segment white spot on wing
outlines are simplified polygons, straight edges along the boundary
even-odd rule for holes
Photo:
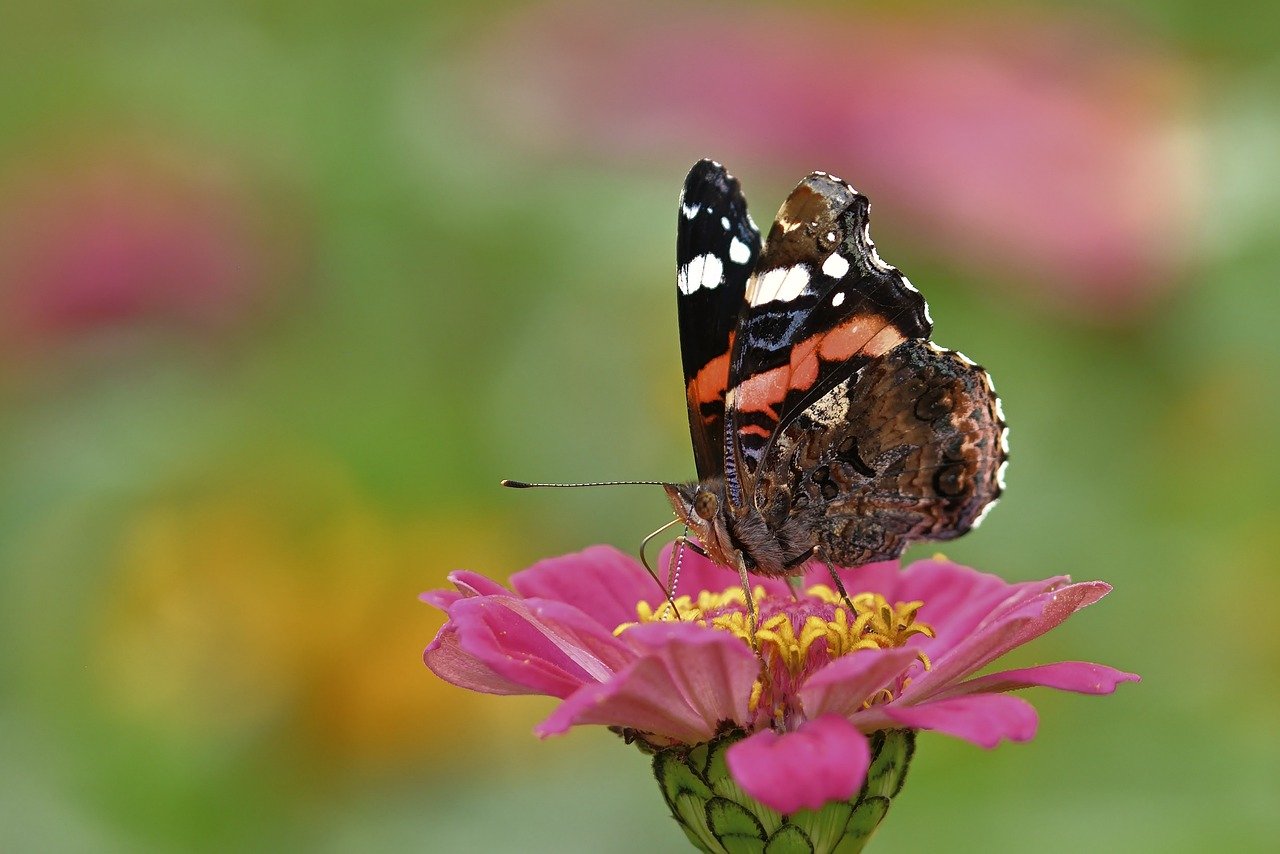
[[[998,487],[1003,491],[1006,487],[1005,475],[1008,465],[1008,460],[1004,460],[1000,465],[996,473],[996,479]]]
[[[1005,419],[1002,403],[999,397],[994,397],[995,406],[995,410],[998,418],[1003,422]]]
[[[876,268],[882,271],[887,271],[893,268],[880,258],[873,240],[871,238],[869,230],[869,222],[863,224],[863,241],[867,247],[869,252],[871,262]]]
[[[997,497],[985,505],[971,524],[970,529],[977,529],[982,523],[993,508],[1000,502]]]
[[[683,214],[686,219],[692,220],[699,212],[701,205],[699,204],[688,205],[682,204],[681,207]]]
[[[1009,443],[1008,441],[1009,429],[1006,425],[1001,431],[1000,442],[1002,453],[1009,454]]]
[[[746,296],[750,305],[756,306],[773,301],[789,302],[804,292],[810,281],[809,269],[801,263],[790,267],[772,269],[761,275],[754,276],[748,285]]]
[[[686,295],[691,294],[700,288],[714,289],[722,282],[723,265],[719,258],[709,253],[698,256],[691,260],[689,264],[679,270],[677,276],[677,285],[680,292]]]
[[[746,264],[750,259],[750,247],[741,241],[735,236],[731,241],[729,249],[729,257],[731,261],[737,264]]]
[[[725,230],[729,230],[730,226],[730,223],[727,217],[721,217],[720,221],[722,226]]]
[[[711,254],[703,255],[704,262],[702,279],[701,281],[702,287],[709,289],[714,289],[721,283],[723,275],[723,265],[721,260],[716,256]]]
[[[845,293],[841,291],[835,294],[832,300],[832,307],[838,307],[844,303],[845,299]]]
[[[832,253],[825,261],[822,266],[822,272],[827,276],[834,279],[841,279],[849,272],[850,265],[847,259],[837,253]]]
[[[975,367],[976,363],[960,351],[955,351],[955,355],[966,365],[970,367]]]

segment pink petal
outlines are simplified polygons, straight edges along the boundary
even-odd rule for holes
[[[966,740],[988,749],[995,747],[1002,740],[1027,741],[1034,737],[1038,720],[1035,709],[1023,699],[1007,694],[978,694],[928,702],[918,705],[904,705],[896,702],[873,708],[863,716],[855,717],[853,722],[865,729],[878,714],[900,725],[918,729],[934,730]]]
[[[456,591],[441,589],[426,591],[418,595],[419,600],[430,605],[447,612],[450,606],[461,599],[465,598],[462,594]]]
[[[446,611],[455,602],[465,598],[487,595],[511,595],[510,591],[497,582],[477,573],[466,570],[458,570],[449,574],[448,580],[456,586],[456,591],[442,590],[427,591],[419,595],[420,600]]]
[[[938,658],[961,640],[970,635],[992,616],[1016,607],[1026,600],[1058,586],[1068,579],[1061,577],[1011,585],[996,575],[979,572],[968,567],[943,560],[923,560],[914,562],[903,571],[900,582],[892,591],[880,591],[891,601],[923,601],[918,618],[935,628],[937,639],[921,645],[932,657]]]
[[[736,569],[720,566],[689,548],[685,548],[680,555],[676,595],[689,595],[695,598],[700,591],[718,592],[741,587],[741,583]],[[750,578],[753,587],[762,586],[771,594],[779,595],[786,594],[788,590],[787,583],[783,579],[766,578],[752,574]],[[672,554],[675,543],[668,543],[661,551],[658,562],[655,567],[663,579],[667,579],[672,566]]]
[[[1029,668],[1004,671],[965,681],[937,694],[941,698],[981,693],[1004,692],[1038,686],[1087,694],[1112,694],[1119,683],[1141,680],[1137,674],[1124,672],[1102,665],[1084,662],[1061,662]]]
[[[808,678],[798,693],[806,715],[812,719],[827,714],[836,714],[848,717],[861,709],[864,701],[877,691],[890,683],[917,660],[914,650],[903,648],[858,651],[840,658],[828,664]]]
[[[854,595],[863,592],[876,592],[893,601],[895,591],[900,584],[900,563],[895,560],[868,564],[854,568],[837,568],[837,573],[849,594]],[[806,566],[805,579],[805,587],[821,584],[833,587],[828,568],[825,564],[812,562]]]
[[[508,596],[485,596],[458,601],[450,610],[450,624],[458,631],[460,649],[508,681],[552,696],[565,697],[586,683],[607,680],[634,658],[626,646],[579,611],[562,603],[539,600],[521,600]]]
[[[451,624],[445,624],[423,653],[424,664],[439,677],[461,688],[487,693],[512,695],[521,694],[537,694],[545,692],[527,685],[515,683],[503,677],[474,656],[462,651],[460,647],[457,627]]]
[[[866,737],[840,715],[826,715],[806,722],[797,730],[780,735],[772,730],[762,730],[731,746],[726,753],[726,763],[734,780],[752,797],[784,815],[803,809],[820,809],[825,803],[850,800],[862,787],[870,760],[870,750]]]
[[[1039,613],[1027,623],[1013,640],[1009,649],[1025,644],[1058,626],[1077,611],[1095,603],[1112,591],[1113,587],[1105,582],[1093,581],[1074,584],[1044,593],[1028,601],[1037,603],[1042,606]]]
[[[513,575],[511,581],[515,590],[525,597],[535,597],[563,602],[594,618],[602,627],[611,632],[621,624],[636,620],[636,604],[644,599],[655,604],[662,601],[664,594],[643,569],[637,560],[610,546],[596,545],[577,553],[547,559]]]
[[[985,622],[963,641],[934,660],[932,669],[920,675],[901,695],[901,699],[916,702],[944,690],[957,681],[980,669],[1012,649],[1028,642],[1055,627],[1076,611],[1097,601],[1108,593],[1112,587],[1103,582],[1082,582],[1039,594],[990,622]]]
[[[645,650],[638,659],[606,683],[586,685],[568,698],[534,731],[543,736],[558,734],[577,724],[597,724],[628,727],[690,744],[709,740],[723,721],[742,723],[749,719],[748,702],[759,666],[747,645],[730,634],[687,623],[652,623],[628,629],[634,648]]]

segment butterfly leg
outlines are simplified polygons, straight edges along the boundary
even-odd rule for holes
[[[786,579],[793,602],[798,602],[803,587],[804,579],[802,575],[787,575]]]
[[[834,585],[844,604],[847,608],[851,617],[856,616],[856,611],[850,598],[834,566],[822,551],[821,546],[814,546],[813,555],[815,558],[823,561],[827,568]]]
[[[656,536],[679,521],[678,517],[665,524],[651,533],[642,540],[639,551],[640,560],[647,572],[664,592],[665,598],[677,620],[682,619],[674,599],[674,593],[679,572],[679,551],[673,551],[673,556],[675,560],[674,572],[675,578],[669,585],[663,583],[656,572],[650,565],[646,556],[646,548],[649,542]],[[669,567],[668,578],[672,579],[672,573]],[[677,542],[688,539],[683,537],[677,538]]]
[[[748,612],[750,633],[749,639],[751,647],[757,659],[759,676],[757,687],[757,693],[753,693],[753,700],[760,697],[759,702],[767,702],[763,698],[773,698],[772,682],[769,664],[766,660],[758,641],[759,621],[759,614],[751,588],[750,579],[743,560],[739,555],[737,566]],[[771,716],[779,729],[784,727],[784,710],[782,705],[778,705],[773,711]],[[753,702],[751,710],[757,709]]]
[[[696,542],[690,539],[686,536],[678,537],[677,540],[682,540],[689,549],[702,557],[710,559],[708,553]]]
[[[740,556],[737,565],[740,581],[744,595],[746,608],[748,613],[750,634],[750,644],[757,657],[761,661],[762,669],[764,664],[757,637],[759,626],[758,613],[752,592],[750,580],[743,560]]]

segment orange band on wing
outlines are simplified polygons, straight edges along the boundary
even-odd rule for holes
[[[716,418],[701,415],[701,405],[723,400],[727,389],[731,348],[734,336],[731,332],[726,352],[706,363],[688,382],[686,388],[687,403],[691,412],[696,412],[708,424]]]
[[[761,412],[776,421],[781,417],[776,408],[793,388],[802,391],[811,388],[818,379],[820,359],[830,362],[845,361],[859,354],[869,357],[879,356],[902,343],[906,339],[895,326],[880,315],[855,315],[839,326],[798,343],[792,349],[789,363],[757,374],[743,381],[734,390],[732,400],[734,408],[740,411]]]

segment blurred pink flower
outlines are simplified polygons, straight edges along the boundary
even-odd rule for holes
[[[98,332],[152,325],[188,332],[219,332],[244,321],[261,304],[292,260],[289,246],[253,200],[242,179],[229,175],[223,166],[190,152],[162,152],[150,146],[105,146],[70,158],[40,163],[17,172],[0,191],[0,305],[7,343],[46,344]]]
[[[698,155],[739,163],[771,162],[786,176],[818,167],[846,176],[877,202],[885,224],[978,276],[1009,280],[1065,311],[1109,321],[1141,309],[1175,281],[1197,251],[1192,219],[1202,181],[1191,128],[1193,91],[1186,68],[1111,21],[965,10],[962,16],[886,19],[824,7],[819,14],[737,6],[692,7],[559,2],[521,10],[481,46],[473,71],[477,103],[521,146],[535,144],[581,157],[602,151],[615,162],[683,163]]]
[[[851,798],[864,781],[870,754],[865,734],[884,729],[930,729],[993,748],[1002,739],[1025,741],[1034,735],[1038,718],[1029,703],[1006,692],[1035,685],[1101,695],[1139,677],[1097,664],[1064,662],[970,678],[997,658],[1048,631],[1111,590],[1103,582],[1070,583],[1065,577],[1015,584],[942,560],[918,561],[900,572],[893,561],[840,572],[856,614],[823,583],[827,569],[809,569],[806,591],[794,598],[783,581],[755,578],[763,672],[750,646],[745,600],[736,586],[723,593],[727,572],[694,554],[685,554],[676,596],[683,620],[672,620],[668,607],[651,609],[653,582],[636,561],[611,548],[601,546],[544,561],[511,577],[515,593],[476,573],[459,571],[449,576],[456,588],[423,594],[424,600],[446,611],[449,619],[423,654],[425,662],[440,677],[466,689],[499,694],[549,694],[563,701],[536,729],[542,737],[562,733],[577,724],[600,724],[621,729],[654,747],[706,743],[730,724],[753,733],[728,749],[727,766],[743,791],[783,814]]]

